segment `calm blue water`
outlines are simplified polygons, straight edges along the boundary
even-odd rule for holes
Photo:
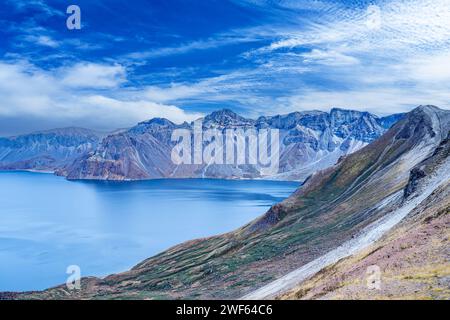
[[[126,270],[142,260],[183,241],[227,232],[239,227],[265,212],[270,206],[286,197],[298,187],[298,183],[263,181],[183,180],[158,180],[138,182],[70,182],[50,174],[19,172],[0,172],[0,291],[41,290],[65,282],[68,276],[65,271],[69,265],[79,265],[83,276],[93,275],[102,276]]]

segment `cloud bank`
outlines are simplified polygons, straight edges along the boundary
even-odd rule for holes
[[[39,128],[38,123],[66,126],[80,126],[89,127],[100,130],[110,130],[116,128],[131,126],[140,121],[156,117],[164,117],[176,122],[191,121],[201,116],[200,113],[193,112],[189,113],[173,105],[164,104],[143,98],[145,94],[120,87],[126,80],[126,73],[124,68],[120,65],[76,64],[70,67],[65,67],[51,71],[45,71],[25,62],[11,64],[0,62],[0,121],[24,118],[29,123],[33,118],[36,124],[30,126],[30,131]],[[114,94],[110,91],[115,89]]]

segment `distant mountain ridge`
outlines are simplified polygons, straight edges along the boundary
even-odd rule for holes
[[[260,174],[258,166],[246,164],[242,165],[219,165],[215,164],[189,165],[175,165],[171,159],[171,151],[175,144],[170,138],[174,129],[193,129],[193,123],[175,124],[166,119],[158,118],[143,122],[126,131],[106,137],[95,150],[58,172],[70,179],[131,180],[162,178],[206,178],[247,179],[264,178],[290,180],[303,180],[316,171],[334,164],[342,156],[355,151],[381,136],[391,125],[401,118],[401,114],[380,118],[367,112],[354,111],[334,108],[329,113],[320,111],[300,112],[268,117],[260,117],[256,120],[245,118],[228,109],[216,111],[201,119],[203,129],[217,129],[223,131],[230,129],[280,129],[280,162],[279,173],[268,177]]]
[[[90,151],[94,150],[97,146],[101,139],[102,135],[92,130],[82,128],[70,127],[43,131],[6,138],[0,138],[0,170],[44,170],[53,171],[71,163],[76,159]]]
[[[304,180],[313,173],[336,163],[341,156],[354,152],[379,137],[404,115],[397,114],[381,118],[367,112],[332,108],[330,112],[316,111],[294,112],[289,114],[266,117],[262,116],[255,120],[243,117],[228,108],[213,112],[201,119],[204,130],[213,128],[223,131],[230,129],[280,129],[280,161],[278,174],[269,176],[261,175],[258,166],[246,164],[242,165],[175,165],[171,158],[171,152],[175,144],[171,139],[173,131],[177,129],[193,129],[193,123],[176,124],[164,118],[156,118],[142,122],[131,128],[103,136],[91,130],[76,128],[57,129],[7,138],[0,138],[0,170],[26,169],[54,171],[70,179],[121,180],[133,180],[163,178],[208,178],[245,179],[264,178],[286,180]]]

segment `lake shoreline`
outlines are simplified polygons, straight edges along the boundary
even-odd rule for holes
[[[102,277],[126,270],[146,259],[187,241],[220,235],[239,228],[265,213],[274,204],[286,198],[299,187],[299,183],[259,180],[177,179],[144,180],[133,183],[115,183],[111,181],[79,181],[75,183],[51,174],[21,170],[17,171],[0,171],[0,216],[2,220],[0,244],[0,259],[10,262],[0,268],[0,272],[5,275],[5,280],[0,281],[0,291],[20,292],[42,290],[65,282],[67,276],[65,272],[68,265],[80,265],[83,276]]]

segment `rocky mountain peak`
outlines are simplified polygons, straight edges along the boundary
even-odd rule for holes
[[[431,105],[427,105],[423,106],[419,106],[406,115],[397,125],[402,127],[396,137],[398,139],[406,139],[414,136],[416,140],[422,139],[423,135],[427,133],[430,137],[440,139],[447,137],[450,129],[450,111],[441,109]]]
[[[138,125],[130,129],[129,131],[136,134],[142,134],[146,132],[151,132],[160,130],[164,129],[168,129],[170,130],[175,128],[176,126],[174,123],[167,119],[163,118],[155,118],[139,123]]]
[[[429,112],[437,112],[444,111],[436,106],[430,105],[420,105],[414,110],[417,110]]]
[[[247,119],[241,116],[229,109],[225,109],[227,108],[217,111],[215,111],[208,115],[204,118],[204,122],[206,125],[213,124],[225,126],[230,125],[249,125],[254,123],[254,121],[250,119]]]
[[[169,120],[165,118],[153,118],[149,120],[144,122],[138,123],[140,124],[158,126],[163,126],[170,127],[175,126],[175,124]]]
[[[345,122],[351,122],[359,119],[362,117],[374,117],[373,115],[368,112],[358,111],[354,110],[350,110],[339,108],[332,108],[330,111],[330,117],[332,122],[340,123]]]

